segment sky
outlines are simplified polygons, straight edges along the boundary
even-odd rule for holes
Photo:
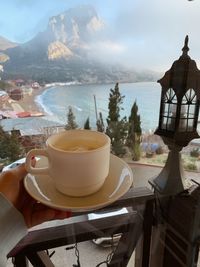
[[[43,31],[47,26],[49,18],[77,5],[88,4],[94,6],[99,17],[104,21],[107,33],[106,38],[98,43],[98,54],[100,58],[105,58],[110,61],[116,59],[123,64],[128,66],[132,66],[139,69],[149,69],[157,71],[165,71],[169,69],[174,60],[178,59],[182,52],[185,36],[189,34],[189,45],[190,49],[189,54],[197,63],[200,69],[200,0],[191,1],[183,0],[84,0],[0,0],[1,13],[0,20],[0,35],[12,41],[20,43],[26,42],[35,36],[39,31]]]

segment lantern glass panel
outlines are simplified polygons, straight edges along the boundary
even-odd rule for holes
[[[164,102],[173,103],[177,103],[177,98],[175,93],[173,89],[171,88],[169,88],[165,94],[164,98]]]
[[[175,120],[177,119],[173,118],[171,118],[168,120],[167,129],[167,130],[172,131],[176,130],[175,129]]]
[[[179,130],[180,132],[184,132],[187,131],[187,119],[182,118],[181,120],[180,118],[179,125]]]
[[[167,116],[169,112],[169,104],[164,104],[163,113],[162,114],[163,116]]]
[[[182,132],[189,132],[194,130],[195,109],[196,107],[197,97],[194,90],[190,88],[191,89],[188,89],[184,96],[183,96],[181,104],[180,118],[179,125],[179,131]]]
[[[194,119],[190,119],[189,118],[188,123],[187,131],[193,131],[194,129],[193,130],[194,124]]]
[[[162,107],[161,122],[161,129],[171,131],[175,130],[175,123],[177,112],[177,98],[175,93],[173,89],[171,88],[170,87],[164,95],[162,100],[162,104],[163,108]]]
[[[196,105],[189,105],[189,115],[190,119],[192,117],[194,117],[195,113],[195,109]]]
[[[194,89],[190,88],[191,89],[188,89],[183,98],[182,103],[195,102],[196,102],[196,95]]]
[[[187,105],[183,105],[181,106],[180,115],[180,119],[183,119],[187,117],[187,109],[188,109]]]
[[[167,128],[167,122],[168,118],[167,117],[163,117],[162,120],[161,129],[166,130]]]
[[[173,118],[176,118],[177,108],[177,104],[170,104],[169,112],[169,116]]]

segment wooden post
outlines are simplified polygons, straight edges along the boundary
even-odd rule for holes
[[[97,107],[96,100],[96,96],[94,94],[94,99],[95,107],[96,121],[98,121],[98,116]]]

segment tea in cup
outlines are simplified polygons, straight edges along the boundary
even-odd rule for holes
[[[46,149],[33,149],[28,152],[25,165],[28,172],[35,175],[49,175],[58,191],[69,196],[84,196],[92,194],[98,191],[102,187],[109,172],[110,158],[110,138],[105,134],[100,132],[88,130],[68,130],[51,136],[46,140]],[[41,168],[31,166],[31,158],[34,157],[44,156],[48,158],[48,166]]]

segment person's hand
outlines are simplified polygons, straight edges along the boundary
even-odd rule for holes
[[[27,173],[25,169],[25,165],[23,164],[11,170],[0,173],[0,192],[20,211],[24,217],[25,222],[29,228],[43,222],[55,219],[63,219],[67,218],[71,216],[71,211],[61,211],[49,208],[33,199],[26,191],[23,184],[23,179]]]

